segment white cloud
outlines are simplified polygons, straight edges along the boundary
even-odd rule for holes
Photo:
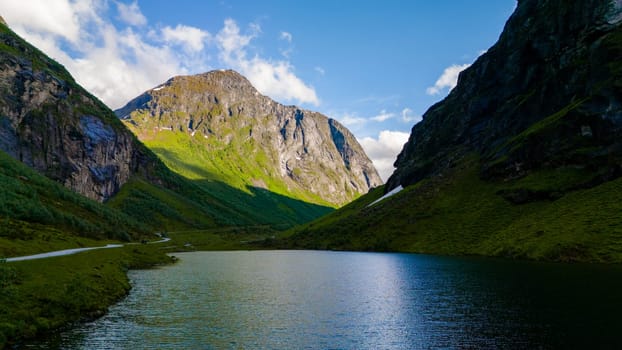
[[[220,53],[222,58],[225,62],[229,61],[244,60],[246,59],[246,54],[245,47],[249,45],[250,41],[257,35],[257,30],[253,30],[251,34],[245,35],[240,34],[240,30],[236,22],[232,19],[226,19],[224,23],[224,28],[217,34],[216,39],[219,45],[222,49]]]
[[[61,37],[73,43],[77,42],[80,37],[80,23],[81,13],[78,11],[83,8],[75,5],[77,3],[72,3],[67,0],[40,0],[22,1],[17,4],[13,1],[9,0],[1,0],[0,5],[2,15],[13,30],[22,31],[26,27],[30,28],[34,33],[44,33],[50,37]]]
[[[384,130],[379,133],[378,138],[366,137],[360,140],[359,141],[366,153],[372,161],[383,181],[387,180],[393,172],[394,168],[393,164],[404,145],[408,141],[409,133],[397,131]]]
[[[162,29],[162,38],[165,42],[182,45],[187,52],[198,52],[203,50],[205,42],[209,37],[209,33],[198,28],[179,24],[174,28],[167,26]]]
[[[415,115],[412,109],[408,108],[404,108],[401,113],[402,119],[403,122],[408,123],[414,123],[415,124],[421,121],[422,121],[422,117],[418,115]]]
[[[453,65],[445,69],[443,73],[432,87],[429,87],[426,91],[428,95],[436,95],[440,94],[443,90],[447,89],[449,91],[457,85],[457,81],[460,73],[461,72],[470,66],[470,64],[464,64],[462,65]]]
[[[0,0],[0,13],[13,30],[66,67],[78,82],[112,108],[118,108],[144,91],[165,81],[172,76],[183,74],[194,74],[206,71],[215,63],[237,70],[248,78],[262,93],[277,99],[302,103],[320,104],[314,88],[307,85],[295,74],[293,65],[287,60],[269,60],[250,53],[250,42],[261,33],[261,28],[254,24],[249,25],[247,33],[242,34],[235,21],[228,19],[216,37],[201,29],[180,24],[174,27],[167,26],[163,28],[149,26],[136,1],[126,4],[108,0],[34,0],[22,1],[17,7],[14,0]],[[116,27],[109,18],[117,15],[127,26]],[[211,57],[218,57],[218,61],[210,63]],[[109,7],[111,3],[117,5],[115,11]]]
[[[288,41],[286,42],[291,43],[293,39],[293,37],[291,33],[283,31],[283,32],[280,33],[280,39],[283,40]]]
[[[147,24],[147,20],[140,10],[138,5],[136,1],[135,1],[130,4],[125,4],[117,1],[117,7],[119,14],[119,18],[124,22],[132,26],[143,26]]]
[[[307,85],[295,75],[294,68],[290,62],[279,60],[275,61],[262,58],[256,55],[251,58],[247,57],[247,47],[261,29],[257,26],[251,27],[251,33],[242,35],[236,22],[231,19],[226,19],[224,28],[216,36],[216,41],[221,49],[220,54],[221,60],[230,67],[245,75],[260,92],[277,100],[294,101],[319,105],[319,100],[313,87]]]
[[[326,72],[325,71],[322,67],[317,66],[313,69],[321,75],[324,76]]]
[[[396,115],[393,113],[389,113],[385,110],[381,110],[381,112],[377,115],[371,118],[370,119],[377,122],[383,122],[394,117]]]
[[[366,123],[367,123],[367,119],[354,115],[354,114],[347,113],[335,118],[339,121],[339,122],[346,126],[350,127],[351,126],[362,125]]]

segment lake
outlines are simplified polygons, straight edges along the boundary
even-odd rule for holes
[[[41,343],[29,344],[30,348],[87,349],[412,349],[460,348],[483,349],[592,348],[622,348],[622,269],[618,266],[553,264],[484,259],[451,258],[424,255],[312,251],[237,251],[180,253],[178,263],[154,270],[133,271],[129,273],[133,288],[128,297],[112,307],[107,315],[93,322],[80,324]]]

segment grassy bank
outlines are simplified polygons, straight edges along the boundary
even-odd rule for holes
[[[0,349],[17,344],[24,339],[42,336],[77,321],[102,316],[108,307],[126,295],[131,288],[126,273],[129,269],[147,268],[173,262],[172,258],[165,254],[179,251],[261,249],[279,233],[267,225],[241,227],[223,227],[216,229],[169,232],[170,241],[158,244],[131,244],[122,248],[97,250],[61,257],[8,263],[0,260]],[[14,239],[3,241],[3,252],[11,252],[10,257],[59,249],[79,247],[104,246],[107,242],[64,235],[60,232],[37,233],[33,227],[33,236],[30,240]],[[40,236],[46,234],[52,237],[47,241],[42,240]]]
[[[102,315],[110,305],[126,295],[130,288],[126,272],[132,268],[144,268],[169,263],[173,260],[163,253],[162,247],[158,245],[131,245],[122,248],[98,250],[62,257],[9,263],[0,262],[0,349],[18,342],[22,339],[40,336],[76,321]]]
[[[166,249],[171,252],[200,250],[201,251],[246,250],[270,248],[275,247],[270,243],[273,243],[275,238],[283,232],[272,229],[269,225],[257,225],[259,226],[235,227],[225,227],[217,229],[170,232],[168,235],[173,240],[167,245]]]

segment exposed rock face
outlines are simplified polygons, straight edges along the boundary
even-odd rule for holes
[[[0,43],[6,47],[0,50],[0,86],[2,90],[0,97],[0,149],[49,177],[90,198],[100,201],[104,201],[114,195],[133,173],[143,169],[145,147],[122,125],[108,108],[78,85],[63,67],[17,36],[4,25],[0,25]]]
[[[532,170],[565,166],[583,168],[601,175],[602,182],[619,175],[622,161],[622,3],[618,0],[584,0],[571,2],[563,0],[519,0],[515,13],[511,16],[497,44],[460,75],[458,85],[445,100],[431,107],[424,115],[424,120],[413,128],[410,138],[395,163],[397,169],[387,183],[386,192],[400,185],[410,185],[426,177],[441,174],[467,154],[474,153],[480,157],[482,178],[510,179],[523,176]]]
[[[142,141],[152,137],[152,131],[186,133],[209,150],[220,151],[227,147],[235,149],[224,156],[232,161],[223,163],[221,167],[237,167],[236,171],[246,174],[255,174],[261,168],[262,177],[247,179],[248,185],[262,184],[261,187],[284,186],[294,195],[304,193],[310,195],[300,197],[307,199],[314,197],[336,205],[347,203],[357,196],[382,183],[374,167],[352,134],[341,124],[320,114],[295,107],[282,105],[259,93],[246,78],[233,71],[214,71],[200,75],[176,77],[138,97],[115,113],[135,129]],[[240,149],[246,149],[244,164],[230,164],[235,160]]]

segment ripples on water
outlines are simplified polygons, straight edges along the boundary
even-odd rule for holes
[[[460,259],[407,254],[393,254],[298,251],[261,251],[257,252],[200,252],[179,254],[180,262],[160,269],[129,272],[134,290],[102,318],[62,333],[42,344],[30,344],[31,348],[85,349],[343,349],[515,348],[543,348],[621,346],[622,342],[617,336],[622,326],[617,316],[622,314],[620,297],[622,270],[618,267],[522,263],[476,259]]]

